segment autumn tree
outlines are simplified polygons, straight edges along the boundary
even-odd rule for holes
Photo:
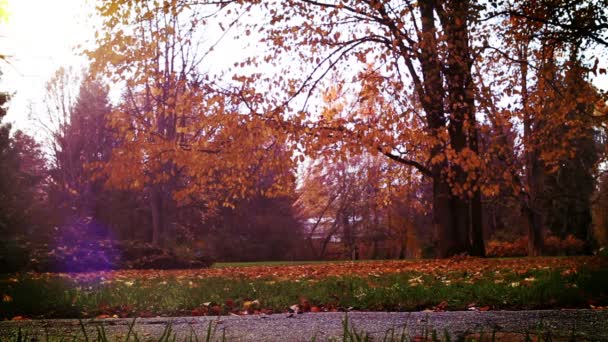
[[[563,239],[571,235],[585,242],[586,252],[591,253],[594,244],[592,230],[591,201],[597,182],[596,180],[603,154],[606,152],[599,139],[598,120],[593,115],[595,104],[599,99],[596,90],[588,84],[583,76],[585,72],[575,60],[570,60],[571,65],[565,71],[560,89],[563,95],[563,101],[558,101],[567,112],[563,116],[565,124],[560,127],[556,127],[553,136],[562,136],[560,148],[570,150],[567,154],[560,154],[551,161],[547,163],[549,167],[545,180],[545,191],[544,198],[547,211],[547,228],[552,234]],[[551,148],[546,148],[542,151],[551,158],[556,144]]]
[[[373,184],[366,184],[365,170],[360,156],[355,156],[346,162],[335,162],[329,163],[324,159],[317,160],[307,167],[303,180],[297,204],[300,209],[300,214],[307,222],[307,243],[316,258],[321,259],[326,258],[326,253],[332,240],[339,240],[347,258],[355,258],[357,245],[361,239],[363,221],[373,221],[372,213],[363,213],[364,207],[369,206],[371,212],[375,206],[376,197],[370,201],[369,196],[365,196],[368,188],[372,191]]]
[[[81,84],[83,73],[73,68],[59,67],[45,84],[45,93],[43,99],[44,107],[40,113],[31,113],[36,114],[33,119],[36,128],[41,132],[40,136],[43,144],[49,147],[51,163],[57,166],[61,163],[57,158],[59,153],[68,146],[62,146],[62,137],[66,135],[66,130],[69,126],[73,108],[76,102],[78,94],[78,90]],[[62,166],[70,167],[67,164]]]
[[[523,213],[528,219],[529,256],[542,253],[544,231],[549,230],[565,235],[564,228],[587,231],[590,223],[590,199],[593,187],[594,174],[601,151],[595,142],[596,131],[599,121],[593,117],[594,105],[600,98],[600,93],[589,84],[588,70],[585,66],[585,50],[606,47],[606,28],[596,24],[606,13],[599,2],[582,2],[578,7],[559,1],[541,1],[536,3],[508,4],[492,13],[490,17],[508,16],[503,19],[505,32],[497,30],[497,34],[504,34],[506,48],[497,49],[496,58],[506,65],[514,66],[515,74],[506,71],[509,94],[519,99],[520,105],[514,110],[509,110],[511,117],[520,120],[521,126],[515,125],[515,130],[521,127],[523,144],[521,169],[523,174],[511,169],[508,178],[518,184],[514,187],[520,198]],[[515,148],[511,147],[509,152],[512,166],[517,157]],[[571,210],[570,215],[560,215],[567,206]],[[587,234],[577,233],[578,237],[588,241]],[[567,191],[568,187],[576,185],[579,191]],[[495,78],[505,80],[504,74]],[[503,146],[515,146],[512,142]]]
[[[402,257],[420,254],[415,251],[419,234],[418,228],[424,228],[426,222],[422,221],[424,204],[421,198],[424,187],[416,175],[405,174],[408,170],[394,162],[367,154],[351,156],[344,161],[333,161],[329,158],[321,158],[308,162],[299,190],[299,196],[296,205],[299,209],[300,216],[305,219],[307,244],[315,257],[322,259],[327,257],[328,247],[339,240],[344,257],[352,258],[361,253],[361,257],[374,258],[381,257]]]
[[[296,212],[294,204],[296,197],[295,189],[296,181],[294,174],[294,164],[288,150],[285,146],[276,145],[267,153],[276,154],[283,157],[283,163],[264,170],[260,164],[273,161],[266,159],[260,159],[257,165],[252,167],[248,172],[247,177],[255,180],[253,187],[254,191],[234,201],[231,206],[224,206],[217,209],[217,213],[205,220],[206,231],[203,236],[211,254],[219,260],[248,261],[283,260],[290,260],[301,259],[306,253],[307,247],[303,242],[301,221]],[[288,187],[280,193],[272,194],[275,182],[284,182],[280,179],[289,179]]]
[[[125,189],[144,189],[149,199],[152,222],[152,243],[162,245],[171,224],[175,205],[172,196],[180,172],[171,158],[161,157],[178,143],[178,138],[184,136],[183,132],[178,133],[178,127],[183,127],[189,115],[184,95],[197,81],[191,78],[197,66],[192,44],[186,41],[193,31],[193,23],[184,28],[180,20],[183,7],[175,8],[144,2],[140,4],[106,3],[98,6],[100,13],[107,16],[105,24],[109,28],[99,40],[101,44],[94,55],[96,71],[112,70],[111,79],[116,82],[126,82],[122,100],[110,120],[110,124],[117,132],[122,142],[112,154],[110,161],[106,166],[110,184]],[[119,16],[124,20],[118,20],[111,15]]]
[[[65,206],[77,208],[80,216],[89,216],[93,215],[94,188],[98,187],[93,177],[94,164],[109,159],[110,152],[114,144],[114,138],[106,123],[107,118],[111,110],[106,88],[96,80],[86,79],[79,85],[79,92],[69,104],[59,113],[50,113],[51,117],[59,115],[55,120],[61,122],[53,133],[52,148],[52,155],[54,167],[52,171],[53,178],[58,187],[58,191],[63,192],[63,202]],[[64,89],[57,96],[62,97]],[[59,80],[55,79],[50,82],[56,82]]]
[[[108,88],[101,81],[88,76],[70,78],[75,84],[66,85],[64,77],[56,77],[64,74],[65,70],[61,69],[49,83],[47,97],[51,105],[46,126],[52,134],[50,142],[52,166],[49,171],[53,181],[49,189],[49,205],[56,209],[56,225],[68,229],[78,226],[82,229],[88,227],[89,231],[79,232],[84,235],[91,234],[99,237],[128,238],[139,237],[147,232],[129,230],[131,226],[147,226],[141,210],[143,197],[134,192],[105,189],[103,185],[106,178],[98,176],[101,166],[109,160],[113,149],[118,145],[119,139],[108,123],[111,107],[108,95]],[[66,92],[67,88],[79,90],[71,98]],[[69,99],[68,103],[60,105],[62,99]]]
[[[256,192],[255,178],[249,177],[252,171],[263,173],[285,163],[283,157],[270,152],[276,146],[284,146],[285,134],[274,134],[261,118],[244,115],[241,97],[256,95],[241,93],[237,95],[217,85],[199,70],[204,55],[200,47],[206,14],[179,1],[151,2],[110,1],[99,4],[98,9],[104,20],[98,40],[98,48],[88,54],[93,60],[93,70],[124,86],[122,99],[111,115],[110,126],[117,131],[120,141],[102,171],[108,178],[107,184],[112,187],[144,192],[149,200],[153,228],[151,242],[162,245],[178,222],[179,210],[197,207],[201,218],[217,212],[218,208],[234,206],[236,201]],[[273,196],[288,188],[289,180],[277,178],[276,182],[263,191],[265,196]]]
[[[553,126],[567,121],[572,103],[595,102],[585,87],[568,88],[578,101],[566,100],[554,87],[565,76],[557,71],[558,65],[576,69],[575,61],[593,46],[605,46],[606,26],[601,24],[605,11],[602,2],[585,2],[576,7],[557,0],[518,4],[503,2],[480,4],[464,1],[421,1],[414,3],[386,1],[351,1],[339,2],[291,1],[289,5],[265,3],[271,22],[260,25],[267,43],[274,47],[271,54],[263,58],[275,64],[295,58],[302,62],[299,76],[261,80],[286,93],[285,100],[276,103],[293,116],[304,132],[316,132],[297,136],[301,139],[311,136],[318,142],[308,145],[317,148],[333,141],[342,141],[343,152],[364,148],[381,153],[405,165],[416,168],[421,174],[432,179],[434,223],[439,233],[439,255],[446,256],[461,253],[483,255],[482,196],[491,197],[499,191],[486,156],[495,147],[487,146],[482,150],[479,144],[480,129],[492,129],[486,123],[508,126],[519,118],[523,132],[525,163],[508,162],[498,175],[513,182],[530,222],[529,237],[531,255],[540,251],[544,221],[541,211],[545,210],[542,173],[563,161],[563,153],[571,153],[575,147],[570,138],[560,152],[535,149],[549,132],[557,133]],[[358,94],[357,99],[343,107],[352,114],[329,120],[320,109],[309,104],[329,74],[353,69],[366,71],[348,74],[358,86],[351,88],[350,94]],[[520,96],[519,113],[494,104],[501,101],[511,104],[509,97],[517,91]],[[509,149],[502,157],[517,158],[517,139],[496,141]],[[528,31],[513,38],[500,33],[518,21]],[[576,57],[568,63],[556,56],[563,52]],[[583,131],[575,127],[567,132],[572,138]],[[293,98],[304,97],[302,108]],[[479,110],[484,102],[490,110]],[[499,45],[490,44],[498,38]],[[563,102],[569,106],[558,108]]]
[[[584,2],[578,7],[562,1],[476,3],[468,1],[299,1],[151,2],[133,3],[122,0],[113,0],[98,6],[104,18],[104,32],[98,40],[100,47],[91,54],[98,68],[127,85],[127,96],[115,116],[116,127],[122,127],[125,143],[108,170],[120,184],[175,194],[173,200],[198,200],[210,209],[223,192],[217,187],[240,188],[227,198],[235,199],[247,192],[248,180],[242,177],[258,150],[254,146],[270,146],[277,141],[304,153],[344,160],[363,153],[380,154],[414,171],[432,183],[433,226],[437,237],[437,255],[444,257],[459,254],[484,255],[483,216],[484,202],[506,191],[519,200],[529,220],[530,253],[538,252],[545,218],[541,214],[542,173],[561,163],[565,154],[537,147],[558,122],[567,121],[572,108],[556,108],[559,92],[551,87],[567,77],[558,68],[584,66],[583,55],[591,41],[604,46],[606,26],[599,24],[605,11],[600,2]],[[245,13],[254,13],[265,19],[239,26],[241,39],[259,34],[269,54],[246,59],[230,72],[231,80],[207,78],[195,73],[169,72],[175,64],[179,72],[189,60],[183,54],[197,38],[194,27],[204,27],[214,9],[223,15],[219,21],[229,28]],[[321,98],[333,88],[338,89],[327,106]],[[582,63],[565,63],[559,53],[566,53]],[[273,72],[262,73],[263,66],[275,67]],[[568,134],[573,137],[582,130],[571,129]],[[234,153],[237,139],[239,149],[246,153]]]
[[[236,76],[243,83],[230,96],[237,99],[251,118],[259,117],[267,123],[271,120],[297,134],[314,131],[322,134],[304,134],[299,137],[313,137],[304,145],[319,144],[336,139],[344,141],[344,153],[352,147],[359,150],[363,147],[375,153],[380,152],[405,165],[417,168],[420,173],[433,179],[435,224],[439,233],[440,257],[461,253],[483,254],[480,224],[480,187],[475,183],[480,162],[477,158],[472,84],[470,80],[471,56],[469,49],[468,23],[474,13],[468,3],[450,2],[440,5],[424,1],[418,7],[390,3],[353,1],[352,6],[296,1],[287,6],[264,2],[263,7],[270,12],[271,25],[260,25],[273,49],[272,54],[265,59],[271,61],[279,56],[288,56],[293,46],[298,46],[304,78],[279,77],[275,80],[262,76],[259,80]],[[365,72],[358,79],[369,92],[360,93],[360,99],[369,94],[367,107],[376,106],[385,113],[382,122],[387,126],[379,127],[378,116],[352,115],[349,119],[360,119],[351,127],[343,125],[345,121],[317,120],[307,115],[307,110],[290,112],[291,98],[314,91],[320,80],[340,62],[344,61],[343,57],[353,57],[348,61],[367,64],[366,59],[385,66],[383,73]],[[118,54],[108,46],[125,46],[129,51],[137,40],[121,29],[112,41],[106,38],[97,54],[114,63],[125,57],[124,53]],[[101,7],[101,11],[107,18],[107,27],[120,26],[120,20],[148,12],[130,12],[132,8],[121,1],[115,1]],[[151,14],[180,12],[183,3],[166,3]],[[171,30],[163,30],[160,35],[162,41],[175,36]],[[138,48],[138,59],[147,61],[146,49]],[[404,77],[412,82],[414,93],[407,92]],[[282,89],[284,93],[273,96],[273,89]],[[311,23],[303,26],[297,21],[301,18]],[[442,65],[449,65],[451,72],[443,72]],[[153,25],[145,32],[158,32]],[[154,75],[154,70],[137,75]],[[440,30],[447,44],[437,35]],[[408,121],[419,121],[415,128]],[[385,102],[375,102],[382,97],[387,97]],[[287,116],[291,119],[286,126],[284,120]],[[137,164],[131,159],[129,165]]]
[[[471,75],[474,42],[484,37],[470,37],[469,31],[475,28],[478,6],[460,1],[406,3],[374,1],[354,1],[335,3],[308,1],[292,1],[287,4],[263,3],[262,7],[268,11],[271,22],[258,25],[273,51],[265,59],[276,63],[282,59],[298,58],[302,66],[299,75],[279,77],[274,80],[262,80],[285,92],[284,100],[274,103],[300,127],[300,131],[314,131],[320,133],[298,136],[305,139],[309,135],[319,145],[338,140],[344,141],[343,151],[363,149],[382,154],[406,166],[413,167],[433,181],[433,198],[434,225],[439,234],[439,256],[447,256],[462,253],[484,255],[481,222],[481,184],[477,183],[480,164],[477,142],[477,124],[474,99],[475,90]],[[345,67],[364,71],[353,77],[360,86],[355,108],[359,112],[339,120],[318,120],[308,107],[296,108],[292,99],[302,95],[306,98],[315,94],[327,74]],[[366,115],[366,107],[375,109]]]

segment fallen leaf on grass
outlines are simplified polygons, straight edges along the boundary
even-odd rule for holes
[[[300,309],[304,312],[310,312],[311,310],[311,305],[307,299],[305,298],[301,298],[300,301]]]
[[[445,311],[445,310],[448,306],[448,302],[444,300],[434,307],[433,310],[435,312],[441,312]]]
[[[155,316],[152,312],[146,311],[141,311],[136,315],[139,317],[144,318],[148,318],[155,317]]]
[[[600,306],[590,305],[590,308],[593,310],[597,310],[599,311],[608,309],[608,306]]]
[[[478,341],[482,342],[499,341],[527,341],[534,342],[539,341],[538,336],[530,336],[523,333],[511,332],[494,332],[490,334],[477,333],[464,336],[463,340],[468,341]]]
[[[97,283],[101,280],[121,279],[126,282],[148,283],[155,280],[162,284],[167,284],[165,278],[178,278],[185,282],[212,277],[241,278],[255,279],[260,278],[268,278],[269,282],[280,280],[296,280],[305,279],[309,281],[334,276],[363,276],[410,272],[419,272],[426,275],[440,277],[444,276],[447,271],[457,273],[465,272],[470,275],[482,274],[489,269],[495,272],[511,272],[529,277],[529,271],[543,269],[553,269],[565,270],[564,275],[575,273],[579,267],[601,267],[606,265],[605,261],[599,257],[545,258],[538,259],[532,258],[515,258],[506,260],[461,257],[449,259],[436,259],[409,261],[398,260],[380,261],[373,261],[361,263],[338,263],[268,266],[208,268],[189,270],[128,270],[75,273],[47,274],[36,274],[41,278],[56,276],[66,277],[78,283]],[[409,285],[422,285],[422,278],[414,277],[409,280]],[[20,281],[14,277],[8,281]]]
[[[245,313],[243,314],[255,314],[255,310],[256,312],[259,308],[260,304],[259,300],[255,300],[251,301],[245,301],[243,304],[243,309]]]

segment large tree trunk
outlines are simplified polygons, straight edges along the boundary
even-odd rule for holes
[[[457,253],[458,249],[456,241],[454,238],[454,219],[453,221],[451,194],[449,185],[440,174],[434,177],[433,182],[433,223],[437,241],[437,257],[442,258],[448,257]]]
[[[469,48],[468,19],[469,1],[447,1],[443,10],[439,12],[439,18],[445,30],[448,51],[447,58],[447,67],[445,74],[448,91],[447,104],[449,114],[449,122],[448,129],[450,137],[450,145],[456,153],[456,158],[451,162],[454,176],[453,180],[456,192],[452,198],[453,212],[455,223],[454,229],[462,253],[474,254],[480,256],[484,255],[482,220],[481,219],[481,197],[479,187],[477,183],[478,172],[467,156],[471,153],[475,158],[478,152],[476,112],[474,96],[475,92],[471,74],[472,62],[471,53]]]
[[[472,59],[469,48],[468,23],[469,1],[457,1],[437,2],[424,0],[419,2],[421,18],[420,53],[418,59],[423,74],[422,84],[417,86],[418,96],[426,113],[429,134],[436,139],[430,153],[430,158],[433,162],[431,169],[433,184],[433,222],[437,237],[438,257],[445,257],[462,253],[469,254],[484,255],[481,215],[482,211],[480,190],[476,182],[476,177],[470,177],[470,168],[464,156],[467,148],[474,153],[478,153],[475,111],[474,90],[471,74]],[[439,51],[442,47],[437,38],[436,12],[443,26],[447,45],[447,65],[443,65]],[[450,147],[457,155],[448,157],[443,137],[447,128]],[[449,115],[449,121],[446,117],[446,110]],[[476,246],[473,252],[472,243]]]
[[[444,89],[442,76],[442,67],[437,49],[438,43],[436,38],[435,13],[435,1],[420,1],[422,32],[421,54],[419,59],[423,76],[423,89],[419,91],[419,97],[426,113],[429,133],[437,140],[431,150],[431,159],[437,158],[441,161],[432,165],[433,195],[433,224],[437,242],[437,250],[436,255],[441,258],[448,257],[460,252],[461,248],[454,233],[455,227],[455,221],[452,202],[453,195],[445,174],[449,163],[445,160],[444,147],[440,137],[446,126],[446,121],[444,109]]]

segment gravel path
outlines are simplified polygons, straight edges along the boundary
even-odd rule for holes
[[[404,328],[410,337],[430,335],[433,330],[442,338],[447,331],[452,342],[482,331],[488,338],[492,331],[496,333],[497,340],[512,341],[524,340],[526,332],[550,334],[553,341],[569,341],[574,334],[577,341],[608,341],[608,311],[576,310],[548,310],[542,311],[434,312],[391,313],[377,312],[348,312],[348,319],[356,331],[366,331],[376,340],[382,340],[394,330],[396,339],[400,337]],[[220,340],[224,332],[228,341],[309,341],[315,337],[318,342],[334,338],[342,340],[344,313],[307,313],[289,317],[285,314],[245,316],[209,317],[144,318],[138,319],[134,330],[141,340],[157,340],[171,321],[173,332],[177,334],[177,342],[192,335],[193,330],[200,340],[204,341],[210,323],[216,330],[214,338]],[[77,336],[78,341],[84,338],[78,320],[33,320],[31,321],[8,321],[0,322],[0,341],[4,341],[19,329],[38,335],[39,340],[45,341],[45,330],[50,336],[57,337]],[[102,324],[109,341],[119,340],[124,341],[131,319],[105,319],[85,322],[90,340],[96,340],[97,328]]]

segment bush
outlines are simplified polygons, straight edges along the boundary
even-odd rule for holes
[[[572,235],[568,235],[566,239],[562,241],[562,249],[565,251],[567,255],[576,255],[583,254],[585,251],[585,242],[577,238]]]
[[[176,269],[209,267],[212,263],[211,259],[203,255],[177,255],[170,250],[159,248],[148,243],[133,241],[123,241],[102,240],[93,242],[80,242],[52,247],[45,244],[34,244],[17,241],[0,249],[0,273],[5,273],[28,270],[43,272],[78,272],[123,269]]]
[[[11,240],[0,241],[0,273],[14,272],[19,270],[25,268],[29,261],[29,254],[27,248],[23,248],[25,242],[20,239],[9,239]]]
[[[509,242],[492,240],[488,243],[486,250],[487,256],[496,257],[506,257],[527,256],[527,246],[528,242],[527,237],[523,237],[518,239],[513,242]]]
[[[555,236],[546,236],[544,243],[544,255],[579,255],[584,254],[585,248],[585,244],[583,240],[578,239],[572,235],[568,235],[565,239],[562,240]],[[488,257],[512,257],[527,256],[527,251],[528,241],[527,237],[523,237],[512,242],[491,240],[487,245],[486,252]]]

